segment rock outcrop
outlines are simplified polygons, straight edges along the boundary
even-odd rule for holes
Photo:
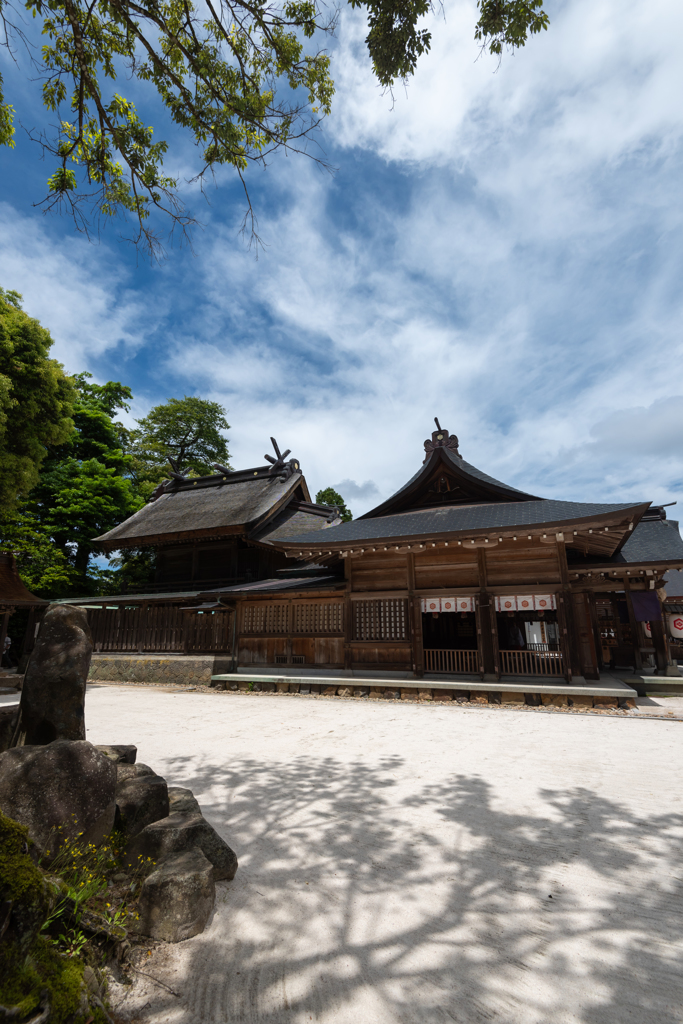
[[[13,745],[43,745],[58,740],[86,740],[84,709],[86,683],[92,651],[92,642],[85,609],[75,606],[51,605],[44,616],[25,675],[20,704],[20,718]]]
[[[23,746],[13,748],[0,754],[0,807],[8,816],[26,826],[39,851],[53,850],[60,837],[55,831],[61,827],[61,835],[70,839],[83,832],[82,842],[99,844],[113,830],[115,813],[116,765],[87,741],[58,740],[45,746]]]

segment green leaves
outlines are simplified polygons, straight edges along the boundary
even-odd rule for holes
[[[329,56],[318,43],[335,30],[337,12],[314,0],[285,0],[281,4],[250,0],[210,0],[196,5],[188,0],[25,0],[25,8],[41,21],[44,40],[38,67],[45,110],[59,115],[56,132],[53,117],[39,137],[44,148],[55,160],[43,202],[47,208],[65,208],[87,233],[100,217],[130,216],[138,227],[133,241],[154,256],[163,249],[150,217],[157,211],[186,233],[193,221],[181,204],[178,179],[163,172],[168,143],[155,137],[154,128],[113,84],[122,78],[150,84],[176,124],[197,148],[199,163],[194,180],[202,181],[221,165],[231,166],[242,180],[251,163],[264,163],[275,149],[306,152],[307,139],[331,109],[334,92]],[[414,74],[419,57],[429,51],[433,34],[419,23],[434,8],[433,0],[348,0],[367,11],[369,31],[366,40],[375,75],[385,88]],[[478,0],[480,16],[474,34],[493,54],[524,45],[528,36],[548,27],[541,0]],[[5,102],[0,88],[0,144],[13,145],[13,108]],[[0,0],[2,6],[22,8],[21,0]],[[248,214],[253,217],[247,191]]]
[[[549,19],[543,8],[543,0],[478,0],[480,15],[475,32],[475,37],[492,54],[501,55],[504,47],[512,49],[524,46],[528,36],[539,33],[548,28]]]
[[[342,496],[335,490],[331,487],[319,490],[316,496],[315,500],[317,504],[325,505],[338,508],[342,522],[352,521],[353,517],[352,512],[348,509]]]

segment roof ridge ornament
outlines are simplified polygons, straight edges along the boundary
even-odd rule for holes
[[[269,472],[272,475],[277,475],[279,480],[283,483],[295,473],[300,471],[299,461],[292,459],[286,462],[286,457],[291,454],[290,448],[281,453],[279,447],[275,438],[270,437],[277,459],[268,454],[264,455],[265,460],[271,464]]]
[[[434,420],[437,429],[432,434],[431,439],[424,440],[425,462],[434,451],[440,448],[445,448],[450,452],[460,458],[463,456],[459,453],[459,442],[456,435],[450,435],[448,430],[441,428],[437,416]]]

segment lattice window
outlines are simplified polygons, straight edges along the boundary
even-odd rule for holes
[[[403,599],[386,599],[382,600],[357,601],[353,602],[353,639],[360,640],[401,641],[408,639],[408,620],[407,601]]]
[[[245,606],[243,618],[243,632],[254,634],[279,634],[287,632],[288,618],[288,605],[284,603],[263,603]]]
[[[308,633],[319,634],[343,632],[343,603],[339,602],[332,603],[328,602],[308,602],[293,605],[293,614],[292,633]]]

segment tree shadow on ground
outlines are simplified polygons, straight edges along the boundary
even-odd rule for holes
[[[200,938],[179,946],[173,985],[183,991],[182,1003],[160,990],[153,1005],[160,1019],[234,1024],[282,1024],[301,1021],[420,1024],[487,1021],[598,1024],[674,1024],[683,1020],[681,863],[683,814],[640,815],[587,789],[540,791],[534,814],[513,814],[483,778],[459,774],[435,783],[410,781],[403,757],[389,757],[375,764],[301,758],[286,765],[243,760],[221,771],[195,758],[173,759],[173,775],[183,774],[210,819],[241,856],[236,881],[220,888],[218,911],[209,930]]]

